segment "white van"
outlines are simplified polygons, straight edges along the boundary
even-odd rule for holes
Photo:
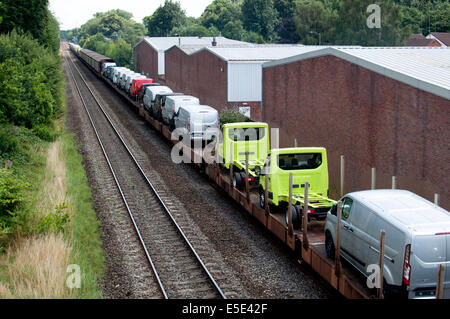
[[[440,264],[445,265],[444,298],[450,298],[450,213],[444,209],[411,192],[403,190],[372,190],[350,193],[342,198],[341,243],[341,256],[367,277],[374,272],[368,272],[368,266],[378,264],[380,229],[385,230],[384,277],[384,292],[386,297],[395,295],[406,296],[410,298],[435,298],[438,268]],[[328,212],[325,227],[325,246],[328,257],[334,258],[335,250],[337,218],[337,209],[334,205],[332,210]]]
[[[127,68],[121,67],[117,67],[119,68],[114,68],[113,72],[113,76],[112,79],[113,83],[117,85],[117,83],[118,83],[121,72]]]
[[[119,87],[123,90],[125,88],[125,84],[128,76],[135,73],[134,72],[134,71],[127,69],[121,74],[119,82]]]
[[[197,97],[182,95],[180,96],[168,96],[165,101],[165,104],[161,108],[162,119],[163,123],[170,125],[172,128],[174,125],[174,120],[175,116],[178,112],[180,106],[185,105],[200,105],[200,101]]]
[[[189,137],[191,141],[207,141],[212,139],[212,134],[217,134],[219,127],[219,116],[218,111],[210,106],[204,105],[184,105],[179,107],[178,113],[175,118],[175,129],[179,129],[181,134]]]
[[[145,93],[143,98],[144,108],[152,114],[152,105],[155,101],[156,97],[157,94],[172,93],[174,92],[168,87],[166,86],[150,86],[146,88]]]
[[[116,63],[112,62],[107,62],[109,63],[103,63],[102,66],[102,74],[105,74],[106,69],[110,66],[112,67],[116,66]]]

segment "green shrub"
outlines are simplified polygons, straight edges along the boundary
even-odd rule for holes
[[[60,58],[44,47],[40,46],[38,42],[29,36],[14,31],[5,35],[0,35],[0,122],[5,122],[20,126],[32,128],[36,125],[45,125],[51,122],[55,115],[60,114],[61,105],[63,105],[63,96],[64,84],[61,66]]]
[[[37,228],[37,232],[45,234],[46,233],[56,233],[60,232],[64,230],[65,226],[69,220],[69,215],[67,211],[68,204],[64,203],[57,206],[54,212],[49,213],[41,218],[38,224]]]
[[[9,158],[14,154],[17,152],[18,144],[17,138],[13,133],[12,129],[8,127],[2,127],[4,126],[0,127],[0,158]]]
[[[24,201],[23,191],[29,187],[29,185],[14,175],[12,170],[1,168],[0,171],[0,239],[5,235],[13,232],[16,227],[14,220],[16,216],[17,210]]]
[[[51,142],[55,141],[58,136],[58,133],[57,133],[52,125],[36,125],[32,130],[33,134],[40,138],[42,140],[47,142]]]
[[[241,113],[240,112],[238,108],[226,108],[220,115],[220,122],[221,126],[228,123],[247,122],[251,121],[252,120],[245,116]]]

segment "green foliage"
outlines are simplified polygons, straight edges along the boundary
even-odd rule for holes
[[[133,49],[129,43],[122,39],[118,39],[117,43],[113,43],[109,42],[107,47],[106,48],[105,55],[112,58],[118,65],[123,66],[130,68],[132,68],[131,58],[133,54]]]
[[[57,206],[54,212],[51,212],[41,217],[36,227],[36,231],[41,234],[52,233],[57,233],[63,231],[66,225],[70,221],[70,217],[67,211],[68,205],[65,203]]]
[[[148,16],[144,18],[144,24],[147,28],[149,36],[158,37],[163,37],[173,35],[173,29],[182,27],[182,26],[186,25],[187,19],[184,11],[181,7],[180,2],[174,2],[171,0],[165,0],[164,5],[158,7],[152,16]]]
[[[18,179],[13,175],[13,171],[2,168],[0,168],[0,218],[3,218],[5,216],[11,216],[13,212],[23,201],[23,196],[21,193],[22,190],[28,187],[26,183]]]
[[[406,31],[401,25],[402,18],[401,13],[400,6],[389,0],[378,1],[368,0],[340,0],[337,12],[339,18],[335,21],[336,35],[334,41],[335,44],[371,46],[393,46],[402,45],[404,39],[407,35]],[[367,27],[367,19],[369,15],[366,11],[369,4],[376,4],[380,6],[381,10],[381,28],[375,28],[371,29]]]
[[[179,36],[193,36],[208,37],[217,35],[217,33],[213,33],[215,32],[210,29],[207,29],[205,26],[195,23],[188,26],[181,27],[177,27],[172,30],[172,34],[175,35],[175,34]]]
[[[242,7],[242,19],[243,25],[246,30],[255,32],[261,35],[265,40],[270,41],[274,40],[276,35],[275,32],[275,28],[278,23],[278,13],[273,4],[273,0],[243,0]]]
[[[13,171],[2,168],[0,168],[0,242],[3,242],[6,236],[14,232],[16,228],[16,218],[17,216],[16,211],[23,203],[25,198],[24,195],[24,190],[29,188],[29,184],[16,176]]]
[[[338,19],[336,13],[330,8],[325,6],[321,1],[311,0],[303,0],[299,1],[295,11],[293,19],[297,27],[297,33],[302,44],[316,45],[319,44],[318,33],[320,33],[321,40],[321,44],[326,43],[333,43],[334,37],[334,30],[333,26]]]
[[[42,45],[50,49],[56,54],[57,54],[59,47],[59,26],[56,20],[48,10],[48,0],[30,0],[26,1],[8,0],[3,0],[0,9],[0,16],[2,17],[0,25],[0,33],[7,33],[16,30],[21,30],[28,33]]]
[[[232,123],[245,122],[250,122],[251,120],[247,117],[240,113],[238,108],[225,108],[220,114],[220,119],[221,129],[224,124]]]
[[[223,36],[231,39],[238,40],[242,40],[244,35],[246,32],[243,27],[242,21],[238,20],[234,20],[236,21],[229,21],[224,27],[222,33]]]
[[[0,128],[0,159],[8,159],[12,158],[17,151],[19,143],[18,139],[17,138],[14,133],[12,128],[4,125]],[[1,165],[3,163],[1,162],[0,162]]]
[[[0,122],[9,122],[20,126],[22,125],[31,128],[36,125],[49,124],[56,114],[60,114],[63,97],[63,82],[60,62],[59,58],[38,44],[38,42],[29,36],[13,31],[7,35],[0,35]]]
[[[144,25],[135,22],[131,20],[132,14],[122,10],[118,9],[102,13],[96,13],[93,18],[88,21],[78,29],[74,29],[67,32],[67,37],[71,39],[76,38],[82,47],[89,49],[112,58],[120,65],[131,68],[133,54],[132,47],[140,41],[139,36],[145,35],[145,29]]]
[[[209,28],[213,26],[217,28],[220,32],[225,32],[225,26],[231,22],[240,22],[241,16],[241,9],[240,4],[234,1],[226,0],[215,0],[206,7],[200,18],[201,23],[204,27]]]

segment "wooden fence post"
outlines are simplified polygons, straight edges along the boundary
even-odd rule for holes
[[[342,208],[342,201],[338,201],[337,212],[337,216],[336,245],[335,250],[336,248],[335,257],[335,273],[337,277],[340,277],[341,273],[340,251],[341,235],[341,228]]]
[[[340,193],[340,197],[343,197],[344,193],[344,182],[345,164],[345,159],[344,155],[341,155],[341,178]]]
[[[233,168],[234,158],[233,151],[234,153],[233,144],[234,143],[230,142],[230,161],[229,165],[230,179],[230,193],[233,194]]]
[[[393,190],[397,189],[397,180],[396,176],[392,176],[392,188]]]
[[[309,193],[309,183],[307,182],[305,182],[305,192],[304,197],[305,203],[304,201],[303,221],[303,245],[305,249],[308,249],[309,244],[308,241],[308,209],[309,211],[308,203],[309,197],[308,199]]]
[[[374,190],[376,189],[376,168],[372,168],[371,186],[371,189]]]
[[[437,206],[439,206],[439,196],[440,198],[439,194],[435,193],[434,196],[434,204]]]
[[[269,184],[269,172],[265,172],[265,208],[266,216],[270,215],[269,214],[269,200],[268,196],[269,190],[268,192]]]
[[[436,292],[436,299],[442,299],[443,297],[444,280],[445,276],[445,269],[443,264],[440,264],[438,270],[438,274]]]
[[[377,289],[377,295],[379,299],[383,299],[383,288],[384,268],[384,262],[385,234],[385,230],[382,229],[380,232],[380,237],[379,258],[379,273],[378,282],[379,286]]]
[[[291,237],[293,233],[292,216],[292,202],[293,184],[293,175],[294,174],[290,173],[289,178],[289,194],[288,213],[288,232]]]
[[[246,196],[248,204],[250,201],[249,184],[249,152],[247,152],[245,153],[246,159],[246,163],[245,172],[246,176],[245,183]]]

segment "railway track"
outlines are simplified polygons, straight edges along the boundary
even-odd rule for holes
[[[163,298],[191,298],[195,299],[208,298],[219,298],[226,299],[226,296],[214,278],[175,219],[170,208],[170,203],[166,203],[147,176],[108,116],[103,107],[92,91],[78,68],[70,57],[66,57],[72,77],[103,152],[127,210],[153,272]]]

